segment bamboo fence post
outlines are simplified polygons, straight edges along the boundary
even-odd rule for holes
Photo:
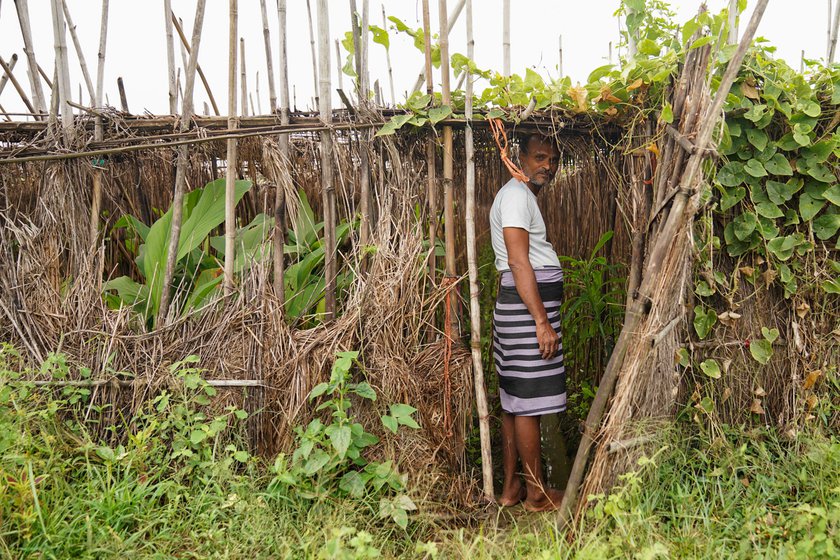
[[[451,126],[443,126],[443,168],[445,244],[445,264],[446,276],[450,279],[456,277],[455,262],[455,229],[453,179],[453,132]],[[448,28],[446,0],[439,0],[441,75],[442,105],[447,106],[451,105]],[[452,332],[457,333],[457,307],[455,298],[450,298],[450,312],[451,324],[446,327],[452,328]]]
[[[473,365],[476,404],[479,420],[484,496],[490,503],[494,501],[492,462],[490,438],[489,416],[481,353],[481,335],[477,257],[475,226],[476,203],[475,198],[475,167],[472,122],[472,107],[473,81],[471,74],[466,77],[465,110],[466,125],[465,132],[466,174],[466,230],[470,296],[471,336],[471,350]],[[467,56],[471,61],[474,57],[474,43],[472,23],[472,0],[466,1]]]
[[[285,302],[285,291],[284,280],[285,268],[284,253],[285,231],[285,191],[279,180],[276,185],[274,211],[275,222],[272,236],[273,244],[273,282],[274,292],[281,305]],[[279,49],[278,58],[280,105],[280,119],[282,125],[289,125],[289,110],[290,106],[289,93],[287,47],[287,9],[286,0],[277,0]],[[283,165],[288,167],[290,156],[289,134],[280,134],[279,139],[280,150],[283,157]]]
[[[711,106],[701,116],[700,130],[694,140],[695,149],[680,179],[680,184],[685,187],[675,196],[666,222],[650,246],[647,260],[648,266],[643,274],[638,298],[628,307],[620,335],[606,368],[588,414],[578,450],[558,514],[558,526],[562,529],[571,522],[578,500],[578,496],[591,449],[601,425],[607,403],[612,394],[626,354],[630,346],[638,343],[636,331],[646,312],[652,286],[660,273],[659,269],[669,250],[675,245],[675,238],[681,226],[693,217],[696,207],[688,207],[690,195],[688,191],[701,167],[709,141],[722,107],[765,10],[769,0],[759,0],[739,45],[722,78]]]
[[[840,30],[840,1],[835,5],[830,42],[830,47],[829,45],[827,64],[831,64],[834,60],[836,50],[836,46],[838,38],[838,33]]]
[[[117,81],[118,91],[120,99],[122,111],[127,114],[130,114],[129,106],[128,106],[126,93],[124,85],[123,77],[118,77]]]
[[[65,31],[65,24],[63,12],[61,5],[62,0],[51,0],[51,4],[56,64],[58,71],[58,89],[60,109],[62,117],[62,126],[64,131],[65,139],[69,139],[74,124],[72,109],[68,102],[71,98],[69,71]]]
[[[48,87],[49,87],[51,91],[53,88],[53,81],[51,81],[41,66],[38,63],[38,71],[41,76],[46,83]]]
[[[188,145],[183,145],[179,147],[176,168],[176,174],[172,207],[172,214],[166,265],[163,278],[160,305],[157,317],[157,324],[166,324],[170,301],[170,291],[174,274],[179,244],[183,213],[183,201],[186,182],[186,175],[188,160]],[[193,112],[193,95],[202,28],[206,4],[206,0],[197,0],[195,19],[193,27],[192,46],[189,62],[186,71],[186,82],[182,105],[182,112],[180,126],[182,132],[186,131],[189,127]]]
[[[177,112],[177,98],[176,71],[174,49],[173,26],[170,14],[172,13],[171,4],[171,0],[164,0],[164,18],[166,42],[168,77],[168,89],[169,111],[174,116]]]
[[[33,98],[34,104],[38,112],[46,111],[47,107],[46,102],[38,73],[38,66],[35,57],[34,48],[32,38],[30,18],[28,6],[28,0],[16,0],[15,4],[18,16],[19,23],[24,43],[24,52],[27,58],[29,71],[29,76],[31,91]]]
[[[248,116],[248,103],[247,82],[247,78],[245,64],[245,45],[244,38],[240,38],[240,75],[241,112],[241,116]]]
[[[257,70],[255,80],[255,90],[257,101],[256,107],[254,104],[253,99],[253,95],[249,94],[249,98],[251,113],[253,116],[262,115],[261,107],[260,90],[259,72]]]
[[[315,106],[319,108],[319,85],[318,66],[316,56],[316,50],[315,37],[313,27],[311,8],[310,0],[306,0],[307,11],[309,30],[311,55],[313,71],[314,96],[315,102]]]
[[[362,112],[366,111],[368,104],[368,63],[367,59],[368,53],[369,0],[362,0],[361,24],[357,17],[357,8],[355,0],[350,0],[351,16],[355,55],[355,66],[357,77],[356,85],[357,89],[358,104]],[[367,129],[359,132],[362,139],[359,145],[360,149],[360,244],[363,248],[369,243],[370,235],[370,182],[369,169],[370,165],[368,148],[370,141],[370,131]]]
[[[343,81],[343,74],[341,60],[341,54],[339,40],[335,38],[334,45],[335,43],[336,60],[336,64],[338,79],[338,90],[344,90]]]
[[[510,25],[511,9],[510,0],[503,0],[503,31],[502,35],[503,49],[503,74],[505,77],[509,77],[511,73],[511,63],[510,56],[511,52],[510,37]]]
[[[266,4],[266,0],[260,0],[261,15],[263,27],[263,32],[267,72],[267,78],[269,90],[269,97],[270,107],[269,114],[273,114],[276,110],[277,104],[275,85],[274,79],[273,62],[270,34]],[[262,112],[260,107],[260,114]],[[259,94],[258,101],[259,103]]]
[[[396,106],[395,99],[394,84],[392,68],[389,49],[386,49],[386,58],[389,81],[390,90],[392,106]],[[387,22],[385,8],[383,3],[381,7],[382,9],[382,13],[383,29],[387,29]]]
[[[432,286],[436,283],[436,251],[438,217],[437,212],[437,199],[435,153],[435,135],[431,133],[427,137],[426,148],[427,174],[427,190],[429,221],[429,237],[430,243],[429,266],[429,276]],[[433,100],[433,70],[431,52],[431,30],[429,0],[422,0],[425,53],[424,79],[426,84],[426,92],[432,104]]]
[[[227,155],[225,198],[225,247],[224,270],[224,295],[229,296],[233,290],[233,283],[236,227],[235,220],[235,191],[237,160],[237,138],[229,138],[226,143]],[[237,129],[236,106],[237,39],[238,33],[238,11],[237,0],[229,0],[229,53],[228,76],[228,112],[227,125],[229,130]]]
[[[67,5],[66,0],[61,0],[62,6],[68,29],[70,33],[82,72],[85,84],[89,93],[91,104],[95,104],[96,94],[88,69],[82,48],[76,32],[76,27],[72,19]]]
[[[448,17],[448,32],[451,33],[465,5],[466,0],[458,0],[458,2],[451,11]],[[410,92],[412,94],[421,88],[426,78],[424,67],[421,67],[418,73],[417,79]]]
[[[328,129],[321,132],[321,178],[324,212],[324,229],[326,261],[325,321],[330,321],[335,317],[336,309],[336,234],[335,195],[333,181],[333,148],[331,131]],[[318,0],[318,17],[319,65],[318,69],[320,86],[319,97],[319,112],[321,120],[328,128],[332,123],[331,85],[330,66],[330,44],[328,0]]]
[[[564,77],[563,76],[563,50],[562,33],[559,37],[559,52],[558,73],[560,78]]]
[[[827,28],[826,59],[826,63],[828,63],[831,51],[832,29],[832,0],[827,0],[827,17],[826,22]],[[840,3],[840,0],[837,1]]]
[[[0,66],[4,70],[5,75],[15,88],[24,104],[32,114],[37,115],[38,113],[31,103],[21,85],[13,74],[10,65],[8,64],[0,57]],[[17,60],[17,56],[15,53],[12,58],[13,62],[16,64]]]
[[[102,0],[99,47],[97,57],[97,79],[95,95],[95,108],[100,109],[102,105],[102,100],[104,85],[104,70],[106,50],[109,4],[109,0]],[[102,171],[101,166],[96,166],[93,175],[93,186],[90,229],[91,243],[94,244],[97,238],[102,194]],[[102,118],[98,113],[95,118],[94,140],[100,143],[103,139]]]
[[[196,69],[205,90],[207,94],[215,115],[219,116],[220,112],[205,75],[200,65],[196,62]],[[182,43],[183,48],[186,50],[187,54],[191,54],[192,49],[196,46],[191,47],[184,33],[180,23],[173,12],[170,12],[172,21]]]
[[[736,44],[738,41],[738,29],[737,25],[738,17],[738,0],[729,0],[728,5],[728,27],[729,25],[727,44]]]
[[[9,80],[9,76],[13,74],[12,73],[17,63],[18,59],[17,54],[13,53],[8,64],[9,69],[8,73],[4,71],[0,79],[0,94],[1,94]]]

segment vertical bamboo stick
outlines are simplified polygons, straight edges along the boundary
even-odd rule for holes
[[[235,189],[237,162],[237,140],[230,137],[227,141],[227,157],[225,203],[225,248],[224,271],[224,296],[229,296],[233,290],[235,239],[236,228],[235,219]],[[229,0],[229,53],[228,76],[228,112],[227,125],[229,130],[237,129],[236,106],[237,40],[238,32],[238,11],[237,0]]]
[[[252,114],[257,115],[263,114],[261,108],[260,83],[260,74],[257,70],[255,80],[255,91],[257,100],[256,111],[253,103],[253,99],[251,97],[251,110]]]
[[[738,0],[729,0],[728,5],[728,35],[727,44],[736,44],[738,41],[738,29],[737,25],[738,9]]]
[[[828,53],[827,64],[831,64],[834,61],[838,36],[838,32],[840,32],[840,0],[839,0],[835,6],[833,19],[830,44]]]
[[[9,76],[13,74],[12,73],[17,63],[18,59],[17,54],[12,54],[9,62],[7,65],[9,69],[8,74],[4,71],[0,79],[0,94],[1,94],[9,80]]]
[[[252,115],[256,115],[254,102],[253,101],[253,95],[249,93],[248,96],[249,103],[250,107],[250,114]]]
[[[38,114],[34,106],[33,106],[21,85],[13,74],[10,65],[8,64],[0,57],[0,66],[4,71],[6,76],[18,93],[27,109],[33,114]],[[17,55],[13,55],[12,59],[16,63],[17,59]]]
[[[51,0],[51,6],[56,64],[58,71],[58,80],[59,102],[62,119],[62,126],[66,137],[70,136],[73,126],[73,111],[68,102],[72,98],[69,74],[69,68],[66,43],[64,15],[61,5],[62,0]]]
[[[104,84],[104,72],[107,36],[109,4],[109,0],[102,0],[99,47],[97,57],[97,79],[94,106],[101,109]],[[102,169],[98,166],[94,169],[90,231],[91,243],[94,244],[97,238],[102,194]],[[102,118],[97,114],[95,118],[94,141],[102,141],[103,137]]]
[[[200,65],[196,63],[196,70],[201,80],[210,102],[216,116],[220,115],[219,109],[216,103],[215,99],[205,75]],[[191,54],[192,49],[183,31],[181,23],[178,20],[173,11],[171,14],[171,18],[177,32],[184,48],[188,54]]]
[[[96,93],[88,69],[82,48],[76,32],[76,27],[72,19],[67,5],[66,0],[62,0],[62,7],[67,24],[75,49],[82,72],[85,84],[89,93],[91,105],[95,105]]]
[[[29,71],[29,76],[31,91],[33,97],[34,105],[38,112],[43,112],[47,110],[47,107],[43,91],[38,74],[38,66],[35,57],[31,30],[30,17],[28,7],[28,0],[16,0],[15,4],[17,11],[21,32],[24,43],[24,52],[27,58]]]
[[[274,76],[272,51],[266,3],[266,0],[260,0],[261,14],[262,19],[267,71],[267,78],[269,90],[269,114],[273,114],[277,107],[277,103]],[[262,113],[261,108],[259,113]]]
[[[283,186],[277,180],[274,208],[275,223],[272,236],[273,244],[273,258],[274,270],[273,285],[275,295],[281,303],[285,302],[284,276],[285,272],[284,250],[285,232],[285,192]],[[280,120],[283,125],[289,124],[289,110],[290,106],[288,78],[286,0],[278,0],[277,4],[278,16],[278,30],[279,44],[278,61],[280,104]],[[290,154],[289,134],[281,134],[279,138],[280,149],[283,156],[283,165],[288,165]]]
[[[359,22],[355,0],[350,0],[351,20],[355,54],[355,66],[357,77],[356,83],[358,103],[362,113],[366,111],[368,103],[368,79],[367,75],[368,31],[369,4],[368,0],[362,0],[362,7],[361,22]],[[360,149],[360,241],[362,248],[369,243],[370,227],[370,187],[368,146],[370,141],[370,131],[366,129],[359,132],[361,138]]]
[[[458,0],[458,2],[450,12],[448,19],[448,31],[451,33],[465,5],[466,0]],[[418,72],[418,77],[410,92],[413,93],[420,90],[426,78],[425,71],[425,67],[423,65]]]
[[[329,130],[321,131],[321,176],[324,212],[324,229],[326,262],[325,321],[330,321],[335,317],[336,307],[336,249],[335,230],[336,224],[332,161],[333,157],[332,137]],[[318,0],[319,80],[320,84],[319,97],[319,111],[321,120],[328,126],[332,123],[331,86],[330,71],[330,44],[328,0]]]
[[[827,0],[827,17],[826,22],[827,28],[826,59],[828,63],[831,51],[832,27],[832,0]]]
[[[316,107],[320,106],[318,97],[319,93],[319,86],[318,67],[316,59],[316,54],[315,37],[313,29],[312,14],[311,9],[310,0],[306,0],[309,30],[311,53],[313,72],[314,95]]]
[[[157,318],[158,324],[166,323],[169,310],[171,285],[174,274],[179,244],[183,213],[183,204],[188,158],[188,146],[179,146],[176,167],[176,174],[172,210],[171,227],[170,231],[166,265],[163,278],[160,305]],[[193,114],[193,96],[198,55],[200,44],[206,0],[197,0],[197,4],[192,39],[192,47],[189,61],[186,71],[186,81],[182,107],[182,114],[180,127],[183,132],[187,130]]]
[[[445,268],[447,277],[452,278],[456,277],[455,262],[455,229],[453,179],[453,132],[451,126],[443,126],[443,170],[445,237]],[[441,75],[442,105],[451,105],[448,28],[446,0],[439,0]],[[456,298],[450,298],[450,315],[452,322],[452,331],[457,333]]]
[[[335,39],[334,44],[335,44],[336,60],[336,64],[338,80],[338,89],[344,90],[343,81],[343,73],[341,60],[341,56],[340,45],[338,39]]]
[[[240,78],[241,100],[241,116],[248,116],[248,104],[247,81],[245,62],[245,47],[244,38],[240,38]]]
[[[391,101],[392,107],[396,105],[395,101],[394,84],[392,68],[389,49],[386,49],[386,58],[389,81],[390,91],[391,97]],[[387,22],[385,9],[383,3],[382,8],[382,15],[383,29],[387,29]]]
[[[427,188],[430,250],[429,259],[429,277],[433,286],[436,282],[436,251],[438,218],[435,155],[435,138],[434,134],[429,134],[426,143],[427,177]],[[431,30],[429,0],[423,0],[422,8],[423,12],[423,24],[425,51],[425,59],[424,78],[426,85],[426,92],[432,104],[433,100],[433,70],[431,52]]]
[[[511,7],[510,0],[503,0],[503,35],[502,39],[503,43],[503,74],[505,77],[509,77],[511,73],[511,63],[510,56],[511,52],[510,37],[510,27]]]
[[[465,100],[465,115],[467,124],[465,132],[466,174],[466,231],[470,297],[471,337],[471,351],[473,363],[474,382],[479,423],[484,496],[490,502],[494,502],[492,460],[490,441],[489,416],[482,361],[481,342],[481,335],[477,257],[475,222],[476,205],[475,196],[475,167],[472,122],[472,105],[473,83],[472,76],[467,69]],[[474,57],[474,43],[472,21],[472,0],[466,1],[467,56],[471,61]]]
[[[166,42],[168,77],[168,89],[169,111],[174,116],[177,112],[177,101],[176,70],[174,50],[173,26],[171,18],[172,9],[171,8],[171,0],[164,0],[164,18]]]
[[[559,37],[559,51],[558,74],[561,79],[564,76],[563,71],[563,50],[562,33]]]
[[[118,77],[117,82],[118,89],[122,110],[125,113],[130,113],[129,107],[127,101],[126,90],[125,92],[124,82],[122,77]]]

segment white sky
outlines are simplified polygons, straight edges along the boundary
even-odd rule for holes
[[[515,0],[513,4],[511,27],[512,72],[523,74],[528,66],[544,75],[557,76],[558,36],[563,36],[564,73],[584,83],[590,71],[607,62],[609,42],[618,43],[617,0]],[[133,113],[168,113],[163,0],[111,0],[104,89],[112,106],[119,106],[116,79],[121,76],[125,83],[129,107]],[[778,47],[777,55],[798,68],[802,49],[808,59],[825,57],[828,0],[772,0],[757,33]],[[228,1],[208,0],[198,58],[223,115],[227,111]],[[314,88],[305,0],[288,0],[289,54],[289,77],[299,109],[310,108]],[[255,83],[258,70],[262,113],[268,113],[269,98],[259,0],[239,0],[239,35],[245,38],[248,89],[257,105]],[[479,67],[502,71],[502,0],[473,0],[476,61]],[[97,0],[67,0],[95,86],[101,2]],[[391,32],[391,57],[397,101],[403,100],[422,67],[423,57],[407,35]],[[15,75],[29,94],[23,43],[13,0],[0,0],[0,54],[7,62],[13,52],[19,55]],[[49,0],[29,0],[35,54],[40,65],[52,76],[54,53]],[[388,15],[396,15],[411,27],[422,27],[421,0],[370,0],[371,23],[382,26],[382,3]],[[330,0],[330,31],[333,39],[341,37],[350,27],[349,0]],[[390,101],[384,48],[370,42],[371,81],[379,78],[386,102]],[[185,32],[190,38],[196,0],[172,0],[173,11],[184,20]],[[466,53],[464,10],[450,37],[450,52]],[[680,24],[695,15],[700,0],[671,0]],[[0,94],[0,104],[9,112],[25,110],[11,83]],[[68,33],[73,99],[77,100],[82,74]],[[278,49],[276,0],[267,0],[275,69]],[[195,104],[197,112],[202,112],[207,96],[196,77]],[[334,40],[330,49],[334,89],[338,87]],[[710,11],[716,12],[726,5],[726,0],[709,0]],[[432,28],[437,31],[437,1],[431,0]],[[751,0],[740,25],[743,31],[756,0]],[[315,30],[317,34],[317,0],[311,0]],[[350,78],[344,75],[344,91],[352,90]],[[176,62],[181,66],[181,56],[176,37]],[[340,100],[333,90],[333,106],[340,106]],[[91,104],[83,87],[83,105]],[[457,0],[448,0],[450,10]]]

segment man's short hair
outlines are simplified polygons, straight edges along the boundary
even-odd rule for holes
[[[540,142],[551,143],[553,139],[551,137],[536,131],[532,130],[530,131],[524,131],[517,134],[518,140],[519,152],[524,154],[528,152],[528,147],[532,139],[537,138]]]

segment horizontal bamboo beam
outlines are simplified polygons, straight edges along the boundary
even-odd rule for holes
[[[142,379],[101,379],[99,380],[36,380],[32,381],[22,380],[11,381],[10,384],[15,385],[24,385],[29,384],[42,387],[88,387],[113,386],[122,388],[131,387],[143,387],[149,385]],[[266,385],[260,380],[251,380],[247,379],[239,380],[212,379],[210,380],[205,380],[208,385],[221,388],[259,387],[270,388],[270,386]]]

